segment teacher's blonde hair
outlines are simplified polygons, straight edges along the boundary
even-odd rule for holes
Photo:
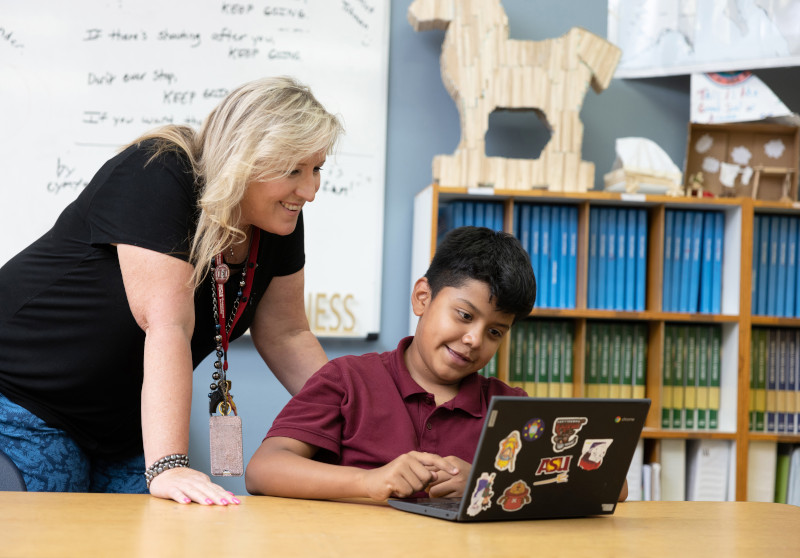
[[[236,226],[240,219],[239,206],[250,181],[285,177],[301,161],[317,153],[331,153],[344,130],[339,118],[327,112],[306,86],[289,77],[269,77],[243,84],[234,90],[211,112],[197,132],[186,126],[166,126],[140,137],[133,144],[150,139],[158,139],[155,156],[176,146],[187,154],[195,176],[196,186],[200,189],[198,226],[191,245],[190,261],[194,266],[192,281],[196,288],[207,274],[214,255],[245,238],[245,232]]]

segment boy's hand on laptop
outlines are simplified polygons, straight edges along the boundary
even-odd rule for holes
[[[437,479],[430,483],[426,490],[431,497],[438,497],[457,498],[462,496],[471,470],[471,464],[455,456],[448,456],[443,459],[459,470],[457,474],[452,474],[446,470],[441,470],[437,471]]]
[[[380,501],[393,497],[405,498],[426,489],[427,486],[436,481],[439,476],[446,474],[452,478],[459,474],[458,466],[442,457],[431,453],[412,451],[398,457],[389,463],[379,468],[364,471],[364,480],[366,491],[370,498]]]

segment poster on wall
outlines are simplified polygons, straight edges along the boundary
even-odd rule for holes
[[[0,223],[0,265],[48,230],[62,209],[76,198],[102,164],[120,148],[146,131],[168,123],[196,127],[224,96],[241,83],[269,75],[291,75],[308,85],[328,110],[340,116],[347,131],[335,155],[324,164],[321,188],[314,202],[304,207],[306,238],[306,311],[313,329],[319,336],[366,338],[379,332],[388,73],[389,4],[381,1],[282,0],[278,2],[115,0],[33,0],[29,2],[5,2],[0,15],[0,167],[0,193],[6,211]]]
[[[622,49],[622,57],[615,74],[616,78],[636,78],[800,65],[800,2],[775,0],[609,0],[607,38]]]

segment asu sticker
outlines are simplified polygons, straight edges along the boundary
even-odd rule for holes
[[[587,439],[584,442],[578,465],[581,469],[589,471],[598,469],[601,465],[609,447],[612,443],[614,439]]]
[[[588,421],[586,417],[564,417],[555,419],[553,426],[553,435],[551,439],[553,444],[553,450],[557,453],[576,446],[578,442],[578,438],[577,434]]]
[[[473,517],[482,511],[489,509],[491,506],[491,501],[494,496],[493,485],[496,473],[484,473],[480,475],[476,482],[475,488],[472,493],[470,504],[465,513]]]
[[[495,466],[500,471],[506,470],[510,472],[514,472],[516,459],[521,447],[521,440],[519,430],[514,430],[505,438],[499,444],[499,450],[496,457]]]
[[[536,472],[536,476],[558,473],[563,473],[568,471],[571,463],[572,455],[567,455],[565,456],[559,456],[544,458],[542,458]]]
[[[503,495],[496,501],[504,511],[512,512],[517,511],[532,501],[530,494],[530,487],[522,480],[518,480],[504,490]]]
[[[535,418],[528,421],[525,426],[523,432],[523,439],[527,441],[534,441],[540,438],[545,429],[545,425],[543,420],[539,418]]]

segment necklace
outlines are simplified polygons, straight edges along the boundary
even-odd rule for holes
[[[242,269],[237,292],[229,315],[226,315],[225,286],[230,276],[230,269],[223,261],[222,253],[216,255],[212,263],[211,279],[212,283],[212,303],[215,331],[216,358],[212,375],[213,381],[210,385],[209,402],[209,411],[212,416],[218,409],[222,415],[228,415],[231,410],[237,415],[236,409],[230,389],[231,383],[227,378],[228,363],[227,358],[227,352],[230,334],[247,304],[253,281],[253,276],[256,266],[260,233],[260,229],[254,228],[250,242],[248,259]]]

